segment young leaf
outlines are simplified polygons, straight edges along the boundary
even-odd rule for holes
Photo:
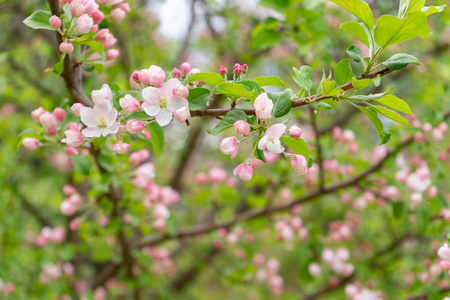
[[[364,23],[370,31],[372,29],[374,22],[374,20],[372,12],[368,4],[360,0],[329,0],[332,2],[342,7],[347,10],[354,15]]]
[[[371,85],[374,84],[373,80],[371,79],[360,79],[358,80],[355,76],[352,81],[353,87],[357,90],[359,90]]]
[[[317,113],[320,111],[325,110],[329,110],[333,108],[333,106],[329,104],[324,102],[321,102],[315,107],[314,112]]]
[[[390,15],[384,15],[378,18],[376,27],[374,32],[375,36],[375,41],[383,48],[413,39],[417,36],[423,39],[429,38],[430,33],[426,17],[424,13],[420,11],[415,11],[407,16],[404,20]]]
[[[85,156],[81,155],[74,155],[72,157],[71,156],[74,167],[74,169],[79,173],[83,175],[89,175],[91,167],[91,165],[90,163]]]
[[[377,115],[377,111],[373,108],[369,107],[355,106],[359,109],[367,116],[374,126],[379,136],[380,144],[381,145],[386,143],[389,141],[391,134],[385,130],[384,131],[384,127],[382,123],[379,119]]]
[[[294,139],[296,138],[281,136],[280,141],[284,143],[287,147],[291,149],[294,153],[303,155],[306,159],[310,157],[310,152],[308,147],[306,143],[303,139],[299,138],[300,139]]]
[[[253,92],[248,91],[243,85],[229,82],[225,82],[216,86],[212,91],[216,94],[224,94],[229,96],[238,97],[236,98],[242,97],[253,101],[257,97],[257,93],[253,91]]]
[[[387,95],[383,97],[375,100],[376,101],[388,107],[407,114],[412,115],[412,112],[409,106],[406,102],[399,98],[393,95]]]
[[[312,90],[311,89],[313,84],[311,79],[312,71],[313,71],[311,67],[307,66],[302,66],[299,70],[294,67],[293,68],[293,78],[294,80],[302,89],[306,89],[308,91]]]
[[[431,217],[431,210],[429,206],[427,205],[420,205],[414,210],[417,222],[417,226],[418,226],[420,232],[424,232],[426,229],[428,225],[430,217]]]
[[[105,61],[107,60],[103,45],[102,43],[96,40],[92,40],[87,43],[87,45],[90,47],[96,52],[102,56],[102,60]]]
[[[57,75],[61,75],[63,71],[64,65],[64,61],[66,54],[67,53],[62,53],[61,56],[61,58],[59,62],[54,66],[54,70]]]
[[[352,80],[353,77],[355,76],[352,70],[349,59],[344,59],[339,62],[336,66],[334,70],[334,76],[336,81],[338,85],[342,85]]]
[[[40,29],[53,30],[51,31],[57,30],[51,26],[50,27],[49,20],[52,15],[51,12],[47,11],[37,10],[30,16],[23,21],[24,24],[29,27],[35,29]]]
[[[406,126],[406,127],[410,127],[410,126],[407,120],[402,117],[397,113],[394,111],[384,107],[378,106],[373,106],[373,108],[386,117],[392,120],[402,124]]]
[[[426,16],[428,16],[435,13],[439,13],[443,11],[446,7],[446,5],[443,5],[439,6],[434,6],[424,7],[420,10],[425,13]]]
[[[187,80],[187,83],[191,83],[197,81],[197,80],[205,82],[213,86],[216,86],[225,81],[223,77],[219,74],[215,73],[208,73],[204,72],[206,73],[198,73],[190,75]]]
[[[189,103],[189,109],[194,111],[203,108],[208,102],[210,98],[210,92],[208,89],[204,88],[195,88],[189,90],[189,94],[187,98],[187,99]]]
[[[370,47],[369,38],[363,26],[359,23],[355,21],[346,21],[340,25],[340,29],[346,31],[351,34],[359,40],[368,47]]]
[[[157,123],[155,122],[151,122],[147,127],[151,137],[150,140],[152,144],[152,152],[158,157],[162,152],[164,148],[164,131],[161,126]]]
[[[336,82],[329,78],[325,81],[323,81],[321,82],[322,88],[322,92],[323,96],[334,96],[338,95],[343,92],[343,90],[339,88],[336,87]]]
[[[275,76],[272,76],[268,77],[259,77],[252,79],[256,82],[261,86],[278,86],[285,87],[285,83],[279,78]]]
[[[260,29],[256,28],[252,31],[252,35],[251,48],[257,50],[263,50],[268,48],[278,43],[283,39],[283,35],[276,31],[276,30],[268,28],[264,28]]]
[[[269,97],[274,103],[274,107],[272,113],[273,117],[278,118],[288,114],[292,107],[292,103],[291,98],[293,94],[292,90],[290,89],[286,89],[286,90],[280,93],[273,93],[269,92],[267,93]]]
[[[263,91],[261,87],[256,81],[252,80],[242,80],[238,82],[237,83],[244,86],[247,90],[251,92],[253,91],[259,94],[263,93]]]
[[[362,51],[357,47],[353,45],[350,45],[346,50],[347,54],[356,62],[359,63],[363,61],[364,59],[364,57]]]
[[[419,65],[421,64],[417,58],[411,55],[407,54],[399,53],[401,54],[396,54],[391,57],[387,60],[382,63],[384,66],[391,70],[399,70],[405,68],[408,64],[412,64]]]
[[[362,102],[368,101],[375,100],[383,97],[387,95],[392,93],[394,91],[394,87],[392,87],[385,91],[386,92],[381,93],[366,95],[356,95],[348,97],[345,98],[352,100],[353,101],[364,101]]]
[[[406,16],[410,13],[422,9],[426,1],[427,0],[401,0],[400,2],[398,18],[402,18]]]
[[[255,147],[255,153],[254,151],[255,158],[256,158],[264,162],[265,163],[267,162],[265,157],[264,152],[257,147]],[[255,142],[257,142],[256,140]]]
[[[241,120],[247,121],[247,116],[244,111],[238,110],[231,110],[225,115],[221,121],[217,124],[215,128],[211,130],[207,130],[210,134],[215,135],[227,129],[232,127],[236,121]]]

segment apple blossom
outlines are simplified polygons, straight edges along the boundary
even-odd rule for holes
[[[84,14],[78,18],[77,21],[77,31],[81,33],[89,33],[90,30],[94,23],[92,18],[85,14]]]
[[[50,135],[55,135],[57,132],[57,121],[56,117],[52,114],[48,112],[46,112],[39,117],[39,120],[42,125],[46,130],[46,133]]]
[[[34,120],[38,122],[40,121],[39,119],[41,115],[45,113],[45,110],[41,107],[40,107],[37,109],[32,111],[31,115]]]
[[[73,0],[69,5],[69,9],[73,17],[77,18],[83,15],[86,11],[86,6],[82,4],[82,1],[80,0]]]
[[[97,103],[97,101],[102,100],[112,101],[112,93],[111,89],[108,84],[103,84],[100,90],[93,90],[91,94],[91,97],[94,103]]]
[[[299,139],[301,137],[302,133],[302,129],[299,127],[294,125],[289,128],[289,135],[292,137],[296,139]]]
[[[60,206],[61,213],[66,216],[70,216],[74,214],[76,211],[76,206],[74,205],[69,201],[63,201]]]
[[[214,183],[220,183],[224,182],[227,178],[227,173],[224,169],[216,167],[212,168],[211,168],[209,172],[209,175],[211,179]]]
[[[120,55],[120,51],[116,49],[110,49],[106,51],[106,56],[108,60],[112,60],[116,58]]]
[[[55,116],[58,121],[63,121],[65,119],[66,115],[66,111],[64,109],[57,107],[53,110],[53,115]]]
[[[80,117],[80,113],[81,109],[85,106],[84,105],[80,103],[76,103],[71,106],[72,113],[73,112],[76,116]]]
[[[74,50],[73,44],[69,42],[62,42],[59,47],[59,49],[61,52],[69,54],[73,52]]]
[[[186,62],[185,62],[183,63],[182,63],[180,67],[180,71],[184,74],[188,74],[190,72],[191,68],[190,69],[190,64]]]
[[[234,137],[228,137],[223,139],[220,144],[220,151],[226,155],[231,154],[231,158],[234,159],[238,152],[238,143],[236,137],[232,136]]]
[[[125,111],[130,112],[135,112],[139,110],[140,105],[139,101],[129,94],[127,94],[119,100],[120,105]]]
[[[69,146],[73,147],[77,147],[81,146],[84,142],[84,140],[82,134],[77,130],[67,130],[63,133],[65,133],[66,138],[61,141],[61,142],[65,143]]]
[[[94,23],[99,23],[103,20],[105,16],[104,16],[103,12],[102,12],[99,10],[94,10],[94,11],[90,13],[90,17],[92,18]]]
[[[94,108],[84,107],[80,110],[81,121],[88,127],[82,130],[82,132],[85,137],[93,137],[108,136],[106,135],[117,133],[119,126],[115,122],[117,118],[117,110],[111,106],[110,102],[106,100],[97,100]]]
[[[22,142],[23,146],[27,149],[32,151],[37,149],[38,148],[40,144],[38,140],[34,138],[27,137],[22,140]]]
[[[272,114],[271,113],[274,106],[273,102],[272,100],[268,98],[267,93],[262,93],[256,98],[254,103],[255,113],[258,118],[265,119],[272,118]]]
[[[263,150],[267,149],[269,151],[273,153],[281,153],[283,152],[285,148],[281,145],[280,138],[284,133],[286,130],[286,126],[283,124],[277,124],[270,126],[267,130],[265,134],[260,140],[258,143],[258,149]]]
[[[174,116],[175,120],[176,120],[180,123],[182,123],[189,119],[191,117],[190,112],[190,110],[185,105],[174,112]]]
[[[115,21],[119,21],[124,19],[126,15],[126,13],[123,9],[119,8],[115,8],[117,9],[113,9],[110,14],[110,18]]]
[[[113,152],[117,154],[124,154],[129,149],[130,145],[121,141],[117,141],[113,146]]]
[[[147,87],[142,91],[142,95],[145,100],[142,106],[145,112],[150,116],[154,116],[157,122],[160,126],[164,126],[170,123],[172,116],[173,112],[184,106],[188,107],[189,103],[185,98],[179,96],[173,95],[172,90],[180,85],[179,79],[172,78],[167,81],[161,88],[151,87]]]
[[[62,25],[61,19],[58,16],[54,15],[49,19],[49,22],[50,26],[56,29],[59,29]]]
[[[118,5],[118,9],[119,8],[126,12],[127,13],[129,13],[131,10],[129,3],[122,3]]]
[[[145,85],[150,84],[154,86],[158,87],[162,85],[165,79],[166,75],[164,71],[161,67],[155,65],[151,65],[149,69],[145,69],[141,70],[138,74],[140,83],[145,84]],[[182,84],[178,82],[177,86],[174,84],[170,87],[172,87],[171,94],[173,89],[174,88],[177,87]]]
[[[141,132],[145,127],[145,125],[140,121],[136,119],[130,119],[126,124],[127,131],[132,134],[136,134]]]
[[[235,168],[233,172],[233,175],[238,176],[244,181],[250,181],[253,175],[253,169],[250,165],[246,163],[242,163]]]
[[[174,88],[173,91],[173,95],[182,96],[180,97],[187,98],[189,95],[189,89],[185,86],[181,85],[179,86]]]
[[[235,122],[233,126],[234,130],[239,134],[248,135],[250,132],[250,126],[248,122],[241,120],[239,120]]]

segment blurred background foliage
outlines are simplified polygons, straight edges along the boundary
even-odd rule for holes
[[[85,73],[84,86],[86,94],[105,83],[114,83],[124,90],[130,90],[129,76],[133,70],[147,68],[154,63],[169,71],[186,60],[203,71],[216,72],[222,64],[231,70],[234,63],[247,63],[250,68],[247,77],[277,75],[293,86],[291,75],[292,66],[311,65],[316,82],[338,62],[346,57],[345,48],[358,41],[339,29],[339,24],[351,18],[347,12],[322,0],[270,0],[250,1],[224,0],[179,0],[167,1],[137,0],[130,3],[132,10],[125,20],[112,25],[111,30],[119,41],[116,47],[122,52],[119,59],[107,65],[104,73]],[[40,106],[47,110],[70,103],[62,79],[47,69],[57,62],[54,33],[28,29],[21,22],[36,9],[49,9],[43,1],[1,0],[0,5],[0,180],[0,279],[16,283],[16,292],[7,299],[48,299],[71,291],[67,281],[56,281],[47,287],[39,283],[38,277],[44,263],[73,259],[78,253],[92,251],[82,243],[39,248],[26,242],[28,234],[37,234],[46,223],[67,226],[67,221],[59,212],[59,205],[63,199],[62,186],[68,182],[79,182],[79,178],[64,167],[67,158],[62,151],[43,147],[32,153],[17,145],[21,131],[37,125],[30,116],[31,111]],[[171,300],[179,289],[178,299],[299,299],[299,295],[310,294],[327,284],[329,275],[313,279],[307,272],[307,265],[317,258],[326,241],[329,222],[343,219],[347,211],[336,198],[340,196],[333,194],[305,206],[302,217],[309,231],[309,240],[278,241],[274,238],[273,219],[258,219],[242,224],[243,228],[257,237],[253,245],[242,245],[247,257],[260,252],[280,260],[285,289],[283,296],[272,296],[265,286],[254,283],[247,275],[256,272],[248,259],[235,259],[236,248],[226,248],[219,255],[210,249],[211,238],[169,243],[171,250],[184,249],[175,259],[179,271],[192,268],[195,281],[170,286],[172,278],[144,272],[139,278],[144,289]],[[223,186],[213,188],[196,185],[193,179],[196,172],[204,171],[213,166],[223,166],[230,174],[235,165],[218,151],[219,139],[207,135],[204,129],[213,127],[217,120],[192,120],[191,129],[179,124],[172,124],[166,131],[166,149],[157,162],[157,180],[162,184],[169,184],[186,148],[188,132],[201,131],[192,157],[178,186],[182,191],[180,204],[175,211],[177,217],[173,226],[197,223],[215,204],[221,208],[215,217],[218,221],[227,219],[234,214],[234,207],[243,200],[247,206],[262,207],[267,204],[267,193],[272,193],[277,202],[282,188],[290,188],[294,197],[303,195],[308,189],[300,179],[292,174],[285,160],[255,172],[254,180],[235,189]],[[360,282],[372,280],[376,288],[384,291],[387,299],[401,299],[410,293],[435,290],[437,284],[408,286],[404,281],[404,273],[424,270],[423,259],[436,256],[429,246],[432,241],[441,241],[448,226],[445,221],[433,222],[424,229],[412,228],[413,234],[421,234],[420,242],[382,257],[382,262],[374,271],[365,258],[411,229],[407,213],[394,219],[391,207],[377,208],[357,212],[363,222],[355,234],[356,243],[344,242],[344,246],[351,248]],[[436,125],[442,121],[442,114],[450,109],[450,13],[449,9],[431,18],[431,37],[427,40],[415,40],[390,49],[383,55],[386,59],[395,51],[413,54],[422,62],[422,66],[415,66],[383,78],[381,90],[396,84],[395,94],[407,101],[418,119]],[[335,109],[319,113],[319,125],[325,130],[340,119],[343,128],[354,129],[360,149],[358,155],[352,155],[335,144],[329,135],[323,136],[324,156],[353,166],[356,173],[369,166],[371,154],[378,141],[376,133],[364,117],[347,105],[339,103]],[[443,196],[448,194],[449,163],[439,161],[437,156],[450,141],[447,135],[446,144],[429,142],[411,146],[411,153],[419,153],[433,172],[433,181]],[[114,226],[102,231],[95,220],[80,229],[80,234],[98,252],[89,254],[98,265],[107,260],[115,260],[116,249],[104,241]],[[376,15],[397,13],[398,1],[371,0],[369,4]],[[309,110],[301,108],[293,111],[292,118],[304,126],[307,137]],[[394,135],[388,145],[396,145],[402,137],[414,133],[416,129],[393,127]],[[396,168],[393,160],[378,176],[395,184],[394,173]],[[102,191],[102,180],[95,172],[92,176],[93,190]],[[344,299],[341,288],[322,299]],[[427,205],[433,215],[441,207],[431,200]],[[138,221],[141,206],[129,204]],[[365,188],[377,189],[377,182],[373,179],[365,183]],[[143,264],[152,264],[140,254],[135,253]],[[340,178],[332,175],[326,178],[329,184]],[[447,4],[445,0],[433,0],[433,5]],[[406,186],[398,185],[402,192],[407,194]],[[88,279],[92,270],[82,270]],[[141,231],[148,234],[150,229],[142,226]],[[100,204],[99,215],[107,208]],[[359,191],[349,190],[353,197]]]

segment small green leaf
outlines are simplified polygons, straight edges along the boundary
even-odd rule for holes
[[[394,111],[384,107],[378,106],[373,106],[373,108],[379,112],[379,113],[392,120],[402,124],[406,126],[406,127],[410,127],[410,126],[407,120],[402,117],[397,113]]]
[[[272,112],[273,117],[278,118],[284,116],[289,113],[292,107],[292,103],[291,98],[293,94],[292,90],[290,89],[286,89],[286,90],[280,93],[271,93],[269,92],[267,93],[269,97],[273,101],[274,105]]]
[[[285,83],[279,78],[275,76],[272,76],[268,77],[259,77],[252,79],[256,82],[261,86],[278,86],[285,87]]]
[[[64,65],[64,61],[66,54],[67,53],[62,53],[61,56],[60,61],[54,66],[54,70],[57,75],[61,75],[63,71]]]
[[[96,40],[92,40],[88,42],[87,41],[87,45],[93,49],[96,52],[102,56],[102,60],[105,61],[107,60],[106,55],[104,51],[104,48],[102,43]],[[100,71],[99,73],[101,73]]]
[[[221,121],[217,124],[215,128],[211,130],[207,130],[210,134],[215,135],[227,129],[232,127],[236,121],[241,120],[247,121],[247,116],[244,111],[238,110],[231,110],[225,115]]]
[[[244,86],[247,90],[251,92],[253,91],[257,93],[258,95],[262,93],[263,93],[263,91],[261,87],[256,81],[250,80],[242,80],[238,82],[237,83]]]
[[[50,27],[49,20],[52,15],[50,11],[37,10],[30,16],[23,21],[24,24],[29,27],[35,29],[43,29],[55,31],[56,29],[51,26]]]
[[[366,29],[359,23],[355,21],[346,21],[340,25],[340,29],[346,31],[351,34],[359,40],[368,47],[370,47],[369,37],[367,35]]]
[[[296,138],[281,136],[280,141],[284,143],[287,147],[291,149],[294,153],[303,155],[306,159],[310,157],[310,152],[308,147],[306,143],[303,139],[299,138],[300,139],[294,139]]]
[[[359,0],[328,0],[342,7],[347,10],[354,15],[359,19],[366,25],[369,30],[373,28],[374,20],[372,12],[368,4],[363,1]]]
[[[415,11],[407,16],[404,20],[390,15],[384,15],[378,18],[376,27],[374,31],[375,37],[375,41],[383,48],[389,46],[398,44],[405,41],[413,39],[417,36],[423,39],[429,38],[430,33],[426,17],[424,13],[420,11]]]
[[[362,51],[357,47],[353,45],[350,45],[346,50],[347,53],[355,62],[359,63],[363,61],[364,59],[364,57]]]
[[[256,158],[264,162],[265,163],[267,162],[265,157],[264,152],[257,147],[255,147],[255,153],[254,151],[255,158]]]
[[[391,70],[399,70],[405,68],[408,64],[412,64],[419,65],[421,64],[417,58],[411,55],[402,53],[400,54],[396,54],[391,57],[386,61],[385,60],[382,64],[386,67]]]
[[[311,79],[312,71],[313,71],[311,67],[307,66],[302,66],[299,70],[294,67],[293,68],[293,78],[294,80],[302,89],[306,89],[308,91],[312,90],[311,89],[313,84]]]
[[[379,136],[380,141],[380,145],[387,143],[389,141],[391,134],[385,130],[383,124],[379,119],[377,115],[377,111],[373,108],[369,107],[365,107],[354,105],[359,109],[367,116],[374,126]]]
[[[315,107],[314,112],[317,113],[320,111],[325,110],[329,110],[333,108],[334,107],[329,104],[324,102],[321,102]]]
[[[153,148],[153,153],[154,151],[155,156],[159,157],[159,156],[162,152],[164,148],[164,131],[160,125],[156,122],[152,122],[146,127],[149,131],[151,137],[150,140],[152,144]]]
[[[205,72],[203,73],[198,73],[190,75],[187,79],[187,83],[191,83],[197,81],[197,80],[208,83],[209,84],[213,86],[216,86],[225,81],[223,77],[219,74],[215,73],[209,73]]]
[[[189,90],[189,94],[187,98],[187,99],[189,103],[189,109],[194,111],[202,108],[205,107],[208,102],[210,98],[210,92],[208,89],[204,88],[195,88]]]
[[[372,79],[357,79],[355,76],[352,81],[353,87],[357,90],[359,90],[369,86],[375,83],[373,81]]]
[[[429,206],[424,204],[419,206],[415,209],[415,214],[417,222],[418,227],[420,232],[424,232],[426,229],[428,225],[430,217],[431,217],[431,211]]]
[[[351,79],[355,76],[352,70],[349,59],[344,59],[339,62],[336,66],[334,70],[334,76],[336,81],[338,85],[342,85],[353,80]]]
[[[249,91],[242,85],[234,83],[229,82],[225,82],[216,86],[212,91],[216,94],[222,94],[238,98],[242,97],[253,101],[257,97],[257,93],[253,91],[253,92]]]
[[[329,78],[325,81],[322,81],[321,84],[322,88],[322,92],[323,96],[336,96],[343,92],[343,90],[339,88],[337,88],[336,83],[335,81],[331,80],[331,78]]]
[[[441,206],[441,207],[446,208],[450,207],[449,206],[447,199],[441,194],[438,194],[436,197],[436,199]]]
[[[408,104],[403,100],[393,95],[387,95],[383,97],[375,100],[376,101],[388,107],[407,114],[412,115],[412,112]]]
[[[257,50],[263,50],[268,48],[278,43],[283,39],[283,35],[276,31],[276,30],[268,28],[256,28],[252,31],[252,35],[251,48]]]
[[[87,158],[83,155],[74,155],[71,157],[72,159],[75,171],[83,175],[89,175],[91,167],[91,165]]]
[[[424,5],[426,0],[400,0],[399,12],[398,17],[401,18],[405,17],[406,16],[410,13],[422,9]]]
[[[392,93],[393,92],[395,88],[393,87],[389,88],[389,89],[382,93],[373,94],[365,95],[356,95],[344,98],[349,99],[353,101],[360,101],[362,102],[376,100],[385,96]]]
[[[400,201],[397,201],[392,204],[392,207],[394,218],[398,219],[399,218],[404,214],[407,212],[407,208],[404,202]]]
[[[443,5],[439,6],[434,6],[424,7],[420,10],[425,13],[426,16],[428,16],[435,13],[439,13],[443,11],[446,7],[448,5]]]

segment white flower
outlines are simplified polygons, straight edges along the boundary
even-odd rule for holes
[[[265,136],[259,141],[258,146],[259,149],[262,150],[266,149],[273,153],[281,153],[283,152],[285,148],[281,145],[280,141],[280,137],[283,135],[286,130],[286,126],[283,124],[277,124],[270,126],[267,130]]]
[[[85,137],[96,137],[105,136],[117,133],[119,126],[115,123],[117,118],[117,110],[111,106],[111,104],[109,101],[100,99],[96,101],[94,108],[84,107],[80,110],[81,121],[88,127],[81,131]]]
[[[176,79],[172,78],[165,83],[161,88],[149,87],[145,88],[142,92],[142,95],[145,101],[142,105],[143,108],[146,113],[151,116],[154,116],[158,124],[162,126],[169,124],[172,118],[173,112],[184,106],[188,107],[189,103],[185,98],[173,94],[173,90],[182,84]]]

